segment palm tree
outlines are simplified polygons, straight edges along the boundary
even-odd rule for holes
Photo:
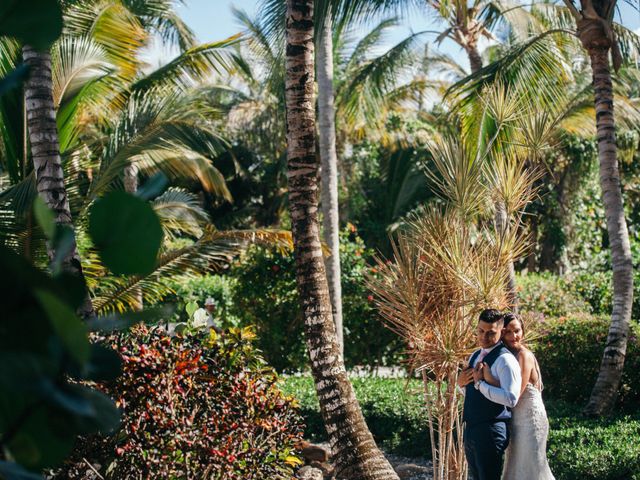
[[[297,270],[296,278],[302,304],[305,326],[305,335],[321,409],[336,462],[336,478],[363,479],[397,479],[398,477],[377,447],[366,425],[347,375],[337,342],[319,236],[317,186],[318,163],[316,159],[314,91],[314,56],[313,35],[314,31],[313,0],[288,0],[286,16],[286,75],[287,147],[290,213]]]
[[[52,264],[58,255],[62,255],[61,270],[84,280],[81,263],[77,250],[72,220],[61,161],[52,90],[51,55],[47,52],[39,52],[27,44],[23,48],[24,63],[31,69],[24,88],[25,102],[25,114],[37,189],[38,193],[55,215],[56,224],[68,228],[71,233],[69,246],[66,251],[57,249],[52,238],[47,244],[48,257]],[[88,293],[83,303],[78,308],[77,315],[86,320],[95,315]]]
[[[610,244],[613,274],[613,308],[610,327],[598,377],[585,410],[588,415],[601,415],[613,408],[616,399],[624,364],[633,298],[633,269],[628,230],[625,217],[616,149],[613,90],[610,67],[610,53],[614,69],[618,70],[622,62],[622,57],[613,26],[613,18],[616,6],[616,0],[581,0],[579,9],[571,0],[564,0],[576,23],[578,36],[589,57],[593,74],[593,83],[600,172],[600,182]]]

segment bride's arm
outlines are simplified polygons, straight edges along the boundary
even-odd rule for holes
[[[500,384],[499,379],[493,376],[488,366],[483,367],[484,381],[493,386],[500,387]]]
[[[523,349],[518,357],[518,361],[520,366],[521,371],[522,381],[520,391],[520,396],[524,391],[528,383],[529,383],[534,366],[534,362],[535,362],[533,354],[528,349]]]

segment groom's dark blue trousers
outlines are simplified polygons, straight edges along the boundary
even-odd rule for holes
[[[503,466],[504,454],[509,441],[509,436],[507,423],[503,421],[495,422],[483,422],[469,426],[465,430],[465,452],[469,467],[469,471],[475,480],[500,480]]]

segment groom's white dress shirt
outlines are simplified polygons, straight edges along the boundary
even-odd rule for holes
[[[500,387],[493,386],[484,381],[480,381],[478,389],[485,397],[493,402],[512,408],[516,405],[520,394],[521,384],[521,373],[519,364],[515,356],[510,353],[499,356],[492,364],[490,370],[492,375],[498,379],[500,383]],[[482,349],[482,351],[474,363],[473,367],[480,361],[490,352],[499,345],[486,349]]]

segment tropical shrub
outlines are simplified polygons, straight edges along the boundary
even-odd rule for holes
[[[202,308],[207,297],[212,297],[216,302],[216,308],[213,315],[218,325],[225,327],[237,327],[240,320],[237,316],[233,300],[233,293],[235,286],[235,279],[228,275],[182,275],[164,279],[163,283],[174,292],[163,299],[163,303],[173,304],[177,308],[173,321],[188,322],[188,316],[184,307],[190,302],[195,302]]]
[[[579,416],[580,406],[562,405],[563,412],[557,412],[553,402],[547,402],[550,422],[550,433],[548,443],[548,456],[551,469],[557,480],[640,480],[640,444],[634,440],[640,437],[640,419],[639,415],[599,419],[587,419]]]
[[[124,373],[117,383],[102,384],[101,388],[116,398],[122,410],[122,430],[113,438],[89,438],[79,446],[65,471],[61,472],[60,478],[80,478],[86,467],[80,462],[85,457],[96,465],[104,466],[102,476],[111,479],[133,478],[148,479],[203,478],[230,479],[289,479],[299,461],[295,454],[295,446],[301,439],[302,428],[294,400],[282,394],[276,385],[276,377],[272,369],[266,366],[253,345],[254,335],[249,329],[230,329],[221,337],[201,335],[167,337],[160,331],[140,327],[124,338],[112,337],[107,341],[120,352],[124,363]]]
[[[545,397],[580,404],[586,402],[597,377],[609,326],[609,319],[584,314],[558,319],[552,319],[545,322],[540,329],[541,337],[534,347],[541,369],[545,388],[544,393]],[[619,393],[618,403],[625,409],[640,404],[640,326],[633,321],[629,337],[623,375]]]
[[[583,297],[563,278],[548,272],[543,273],[530,273],[517,276],[518,297],[520,304],[520,309],[525,312],[537,312],[549,317],[560,317],[575,313],[591,311],[591,307]]]
[[[406,456],[430,456],[431,452],[427,417],[424,408],[422,381],[392,378],[360,377],[361,378],[350,378],[364,416],[377,444],[386,451]],[[321,416],[313,379],[308,376],[291,376],[281,378],[280,386],[285,393],[296,398],[300,405],[300,412],[305,422],[305,437],[318,441],[325,441],[326,431]]]
[[[235,280],[233,304],[235,315],[240,318],[242,325],[255,325],[257,330],[258,346],[263,352],[268,363],[280,371],[302,371],[308,363],[304,340],[302,315],[296,287],[294,257],[277,251],[252,247],[231,270],[230,274]],[[356,365],[388,365],[397,362],[401,346],[391,331],[384,327],[373,305],[373,298],[363,283],[366,270],[376,272],[369,262],[373,254],[356,234],[355,227],[351,226],[341,233],[340,249],[342,272],[345,362],[348,367]]]

